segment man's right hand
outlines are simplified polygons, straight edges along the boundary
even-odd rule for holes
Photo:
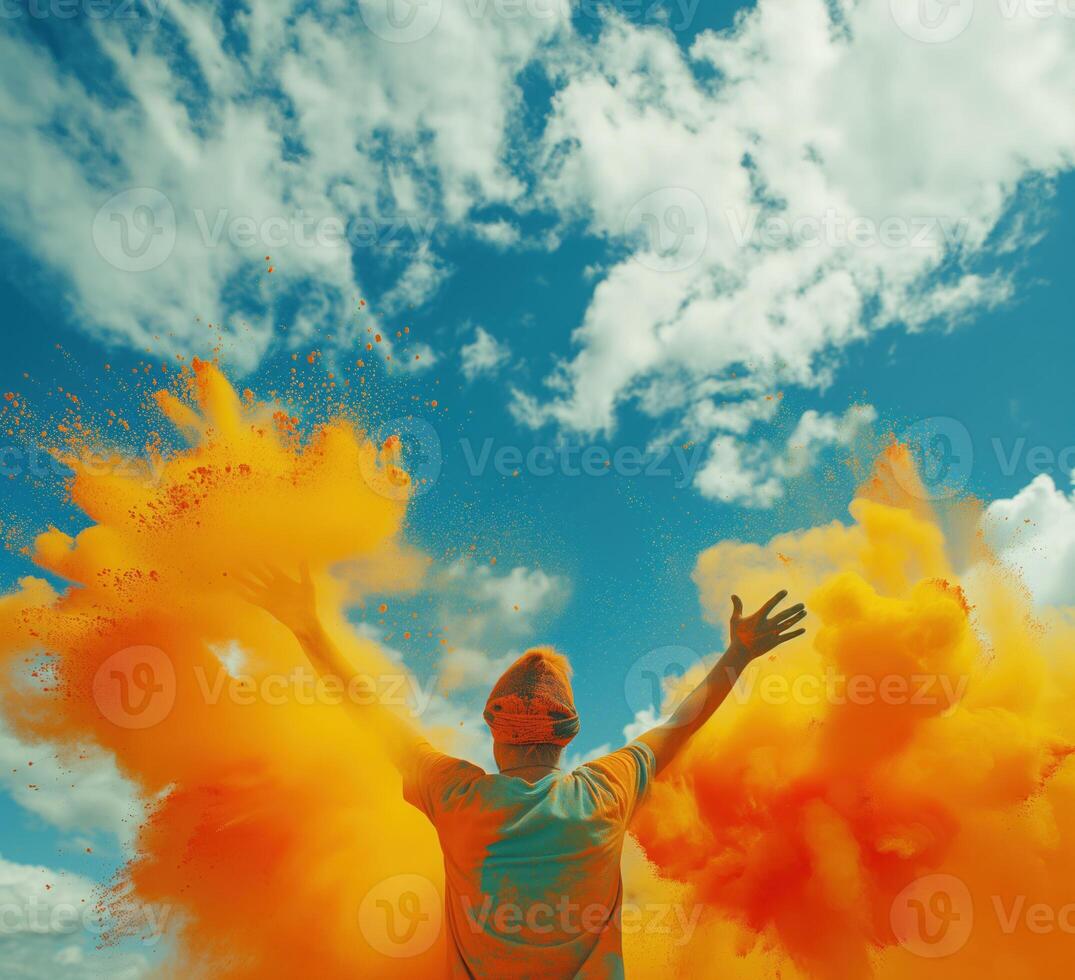
[[[774,615],[775,608],[787,597],[787,590],[781,590],[750,616],[744,616],[742,600],[736,595],[731,596],[733,610],[730,622],[728,655],[741,657],[745,665],[779,645],[805,633],[803,627],[788,633],[788,630],[807,615],[803,602],[796,604]]]
[[[751,662],[779,645],[805,633],[803,628],[790,629],[807,615],[802,602],[774,615],[775,608],[788,594],[783,590],[772,597],[756,613],[744,617],[742,601],[736,596],[732,595],[733,611],[730,622],[730,640],[727,650],[707,676],[681,703],[666,722],[640,735],[638,740],[648,744],[654,753],[658,771],[664,768],[725,700],[741,674]]]

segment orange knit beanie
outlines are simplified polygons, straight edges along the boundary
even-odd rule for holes
[[[549,743],[566,746],[579,731],[579,720],[574,704],[570,681],[570,666],[566,658],[548,646],[529,650],[510,666],[496,683],[485,706],[484,717],[496,742],[514,745]]]

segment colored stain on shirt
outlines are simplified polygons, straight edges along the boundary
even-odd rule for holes
[[[583,765],[568,774],[552,773],[533,783],[507,776],[487,774],[477,766],[423,747],[404,776],[405,798],[425,813],[436,828],[444,855],[449,966],[451,977],[588,978],[606,980],[623,976],[620,918],[622,899],[620,860],[626,829],[652,778],[655,762],[651,749],[640,742]]]

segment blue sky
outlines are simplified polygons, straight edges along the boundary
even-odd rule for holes
[[[560,4],[467,3],[461,11],[431,0],[413,38],[387,37],[383,6],[274,2],[216,8],[199,4],[116,7],[99,19],[14,4],[0,44],[0,133],[10,156],[0,180],[0,282],[5,349],[0,384],[46,409],[57,385],[119,408],[138,399],[111,382],[144,362],[208,353],[206,322],[226,323],[224,362],[236,379],[262,393],[280,385],[295,351],[322,350],[326,366],[361,357],[368,324],[391,337],[406,324],[420,363],[372,361],[371,425],[376,431],[415,411],[437,434],[440,476],[413,504],[407,532],[450,576],[457,555],[477,546],[470,569],[417,601],[464,649],[454,702],[473,715],[499,663],[529,642],[552,642],[572,656],[584,723],[580,752],[618,741],[640,707],[625,678],[641,654],[674,644],[706,656],[722,643],[720,626],[704,623],[690,573],[699,552],[724,537],[752,540],[843,516],[855,479],[842,461],[927,418],[972,444],[954,470],[960,488],[1043,518],[1043,539],[1069,540],[1072,428],[1072,260],[1075,48],[1069,18],[1034,18],[979,2],[969,24],[938,37],[908,25],[910,4],[803,4],[793,9],[712,4],[589,4],[564,17]],[[40,865],[102,880],[122,857],[113,790],[122,783],[105,761],[81,811],[29,802],[17,774],[0,782],[1,856],[16,869]],[[487,441],[494,452],[569,444],[657,454],[689,444],[656,475],[505,474],[469,465]],[[51,523],[77,529],[54,472],[36,476],[15,467],[0,517],[18,545]],[[2,939],[25,976],[95,975],[69,946],[19,934]],[[1017,558],[1033,562],[1040,593],[1059,602],[1063,562],[1039,541]],[[339,221],[348,241],[304,243],[293,221],[298,210],[326,236]],[[138,235],[149,206],[158,233],[144,251],[122,249],[121,228]],[[0,556],[5,586],[32,568],[12,550]],[[413,663],[424,678],[446,669],[431,644]],[[521,617],[503,611],[513,589],[531,601]],[[120,964],[133,978],[145,968],[138,949]],[[848,221],[861,220],[865,245],[848,241]],[[769,220],[773,225],[743,239],[745,222]],[[7,459],[25,460],[31,445],[10,444]],[[904,240],[878,245],[883,228]]]

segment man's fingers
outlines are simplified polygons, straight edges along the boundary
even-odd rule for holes
[[[806,609],[800,608],[785,615],[778,619],[769,621],[763,625],[762,631],[779,633],[785,630],[790,626],[804,618],[807,614]]]
[[[783,621],[777,628],[777,633],[782,634],[790,627],[802,620],[807,614],[805,610],[804,610]]]
[[[731,598],[733,609],[733,615],[736,617],[741,617],[743,612],[743,606],[742,601],[738,595],[732,594]]]
[[[263,593],[249,584],[245,582],[236,579],[233,583],[235,592],[244,600],[254,605],[262,606],[263,602]]]
[[[233,572],[231,576],[233,583],[238,587],[247,591],[257,591],[258,584],[249,573],[238,571],[240,572]]]
[[[282,572],[278,567],[267,562],[260,562],[258,566],[261,576],[267,585],[282,577]]]
[[[777,625],[789,619],[793,616],[805,610],[804,603],[797,603],[797,604],[781,611],[766,621],[767,626]]]
[[[241,574],[250,582],[259,587],[264,588],[268,586],[270,579],[257,567],[251,564],[244,564],[237,574]]]
[[[777,637],[773,645],[776,646],[802,635],[806,632],[805,628],[801,628],[799,629],[787,634],[782,634]]]
[[[773,596],[763,605],[759,611],[759,615],[764,618],[788,595],[787,590],[781,590]]]

